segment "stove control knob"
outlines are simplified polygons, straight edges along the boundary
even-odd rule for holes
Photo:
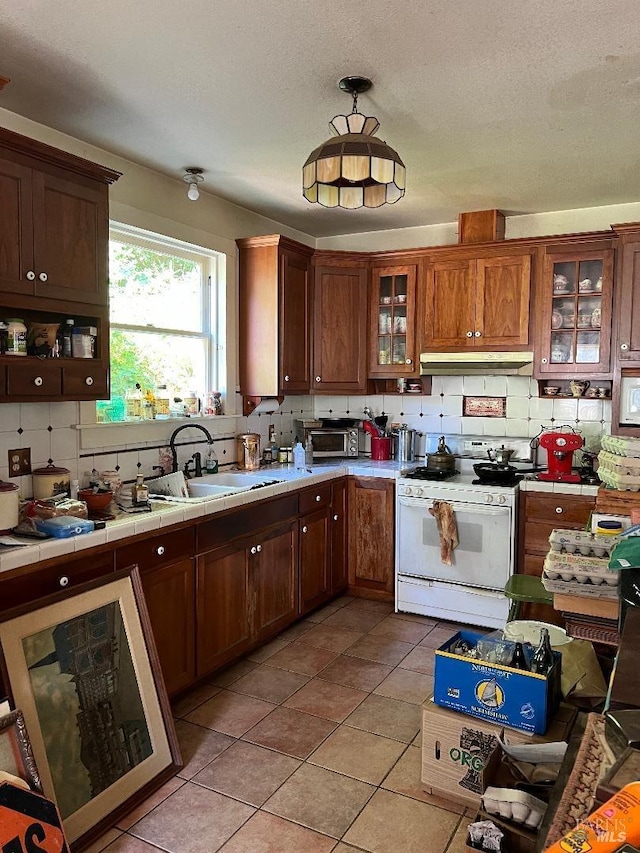
[[[493,495],[489,494],[487,494],[485,500],[485,502],[489,504],[492,503],[493,503]]]
[[[412,490],[409,486],[405,487],[404,492],[405,495],[410,495],[412,494]]]
[[[498,498],[498,502],[500,505],[504,505],[506,503],[506,499],[504,495],[500,495]]]
[[[415,494],[418,496],[422,496],[423,492],[423,489],[419,487],[417,488],[416,489]]]

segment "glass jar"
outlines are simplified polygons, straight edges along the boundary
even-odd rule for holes
[[[14,318],[8,318],[8,336],[6,354],[23,356],[27,356],[27,329],[22,319]]]

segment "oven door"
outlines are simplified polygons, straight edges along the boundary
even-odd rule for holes
[[[487,589],[502,590],[513,570],[514,545],[512,523],[512,509],[507,506],[492,506],[452,501],[458,532],[459,544],[452,554],[452,567],[441,562],[439,537],[436,520],[429,512],[433,500],[399,496],[397,505],[396,550],[396,570],[398,575],[442,581]]]
[[[321,430],[307,429],[306,435],[311,437],[313,446],[313,459],[332,457],[343,457],[347,456],[348,438],[348,432],[345,430]]]

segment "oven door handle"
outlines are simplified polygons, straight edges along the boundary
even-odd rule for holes
[[[502,515],[506,512],[510,512],[511,508],[507,505],[491,506],[480,504],[457,501],[452,501],[451,504],[455,512],[468,512],[490,516]],[[433,505],[434,499],[423,499],[400,496],[398,499],[399,506],[422,509],[428,511]]]

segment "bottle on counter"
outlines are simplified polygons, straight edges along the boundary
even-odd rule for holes
[[[540,633],[540,642],[534,653],[531,663],[531,671],[535,673],[546,675],[552,667],[554,661],[549,632],[547,628],[541,628]]]
[[[130,421],[138,421],[142,420],[142,395],[140,386],[137,382],[134,389],[127,390],[125,397],[125,420]]]
[[[210,445],[205,461],[205,469],[207,474],[214,474],[218,472],[218,459],[213,445]]]
[[[136,506],[147,504],[149,492],[148,488],[144,483],[144,476],[141,472],[136,475],[136,481],[132,488],[132,503]]]
[[[156,419],[168,419],[170,416],[170,396],[165,383],[157,386],[155,394],[155,415]]]
[[[279,446],[276,440],[276,434],[275,425],[271,424],[269,427],[268,448],[271,454],[271,462],[278,462]]]
[[[306,467],[305,462],[305,450],[300,441],[298,440],[293,448],[293,464],[297,470],[302,470]]]

